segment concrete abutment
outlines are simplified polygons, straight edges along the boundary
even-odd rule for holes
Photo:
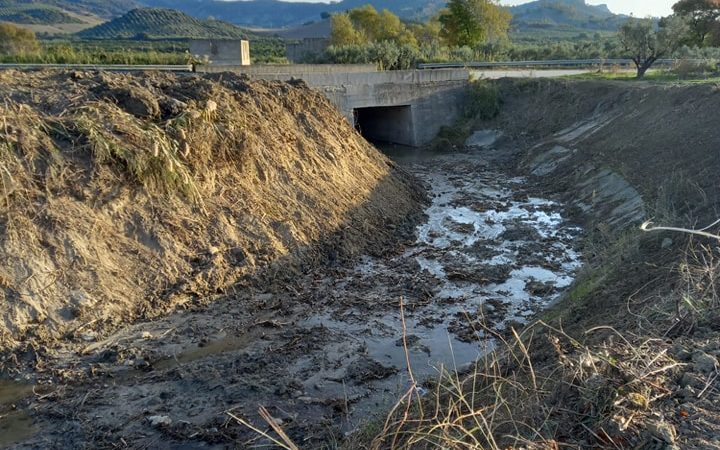
[[[237,67],[225,68],[226,71],[243,73],[258,79],[287,81],[291,79],[302,79],[311,87],[323,93],[351,123],[357,126],[366,139],[417,147],[428,144],[435,138],[442,127],[453,125],[464,114],[470,80],[470,71],[463,69],[417,70],[399,71],[363,71],[357,66],[350,66],[346,71],[342,65],[309,66],[305,65],[289,66],[253,66],[249,68]]]

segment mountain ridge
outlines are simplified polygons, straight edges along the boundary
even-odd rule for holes
[[[9,8],[7,17],[28,17],[28,13],[12,15],[10,10],[52,8],[58,12],[53,16],[64,17],[63,12],[92,15],[107,20],[114,19],[136,8],[146,7],[175,9],[199,20],[218,18],[242,27],[271,29],[292,28],[319,21],[328,14],[340,12],[370,3],[378,10],[387,8],[407,21],[426,20],[445,6],[446,0],[344,0],[333,3],[309,3],[274,0],[221,1],[215,0],[0,0],[0,9]],[[615,30],[628,17],[612,13],[607,5],[589,5],[583,0],[538,0],[507,8],[514,14],[513,30],[549,29],[555,27],[561,27],[585,30]],[[46,14],[50,21],[54,14]]]

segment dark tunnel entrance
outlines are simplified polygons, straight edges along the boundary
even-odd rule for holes
[[[400,106],[376,107],[358,108],[354,109],[355,127],[368,141],[380,143],[384,143],[397,144],[409,146],[416,146],[417,144],[415,137],[411,106],[409,105],[404,105]]]

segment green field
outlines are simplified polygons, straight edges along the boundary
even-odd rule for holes
[[[41,40],[41,51],[37,54],[12,56],[0,56],[0,62],[5,63],[83,64],[157,64],[164,65],[187,64],[191,62],[187,40],[91,40],[69,39]],[[251,41],[251,51],[253,63],[286,63],[284,42],[274,38],[261,38]]]

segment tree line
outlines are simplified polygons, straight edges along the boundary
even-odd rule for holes
[[[495,0],[450,0],[444,9],[426,22],[405,22],[388,10],[378,11],[370,5],[331,15],[331,44],[325,53],[317,56],[313,62],[348,63],[376,63],[383,69],[408,69],[420,62],[466,62],[470,61],[631,58],[636,64],[638,77],[642,77],[658,59],[678,56],[692,58],[720,59],[720,0],[679,0],[673,7],[673,14],[660,20],[631,18],[622,25],[615,36],[579,34],[576,38],[551,42],[512,41],[508,36],[512,15]],[[7,62],[108,62],[179,63],[186,60],[186,55],[180,50],[120,48],[109,49],[99,45],[93,48],[75,43],[40,43],[31,31],[4,22],[0,27],[0,60]],[[254,44],[256,61],[282,61],[282,49],[275,44],[263,47],[258,40]]]
[[[632,18],[620,27],[618,37],[626,56],[632,59],[636,66],[638,78],[642,78],[658,59],[670,57],[676,54],[681,47],[698,49],[709,48],[715,48],[720,45],[720,0],[681,0],[673,5],[673,15],[663,18],[656,24],[654,20],[649,18],[643,19]]]
[[[425,23],[404,22],[388,10],[379,11],[368,5],[331,16],[331,45],[318,62],[351,63],[376,63],[384,69],[403,69],[412,67],[419,62],[469,61],[474,60],[518,60],[630,58],[635,62],[638,77],[642,77],[658,59],[681,55],[687,56],[720,55],[720,51],[707,52],[720,46],[720,0],[680,0],[673,7],[673,15],[657,20],[649,18],[630,18],[620,27],[616,36],[604,37],[598,34],[578,39],[546,43],[526,43],[512,42],[508,36],[512,15],[495,0],[450,0],[444,9]]]

